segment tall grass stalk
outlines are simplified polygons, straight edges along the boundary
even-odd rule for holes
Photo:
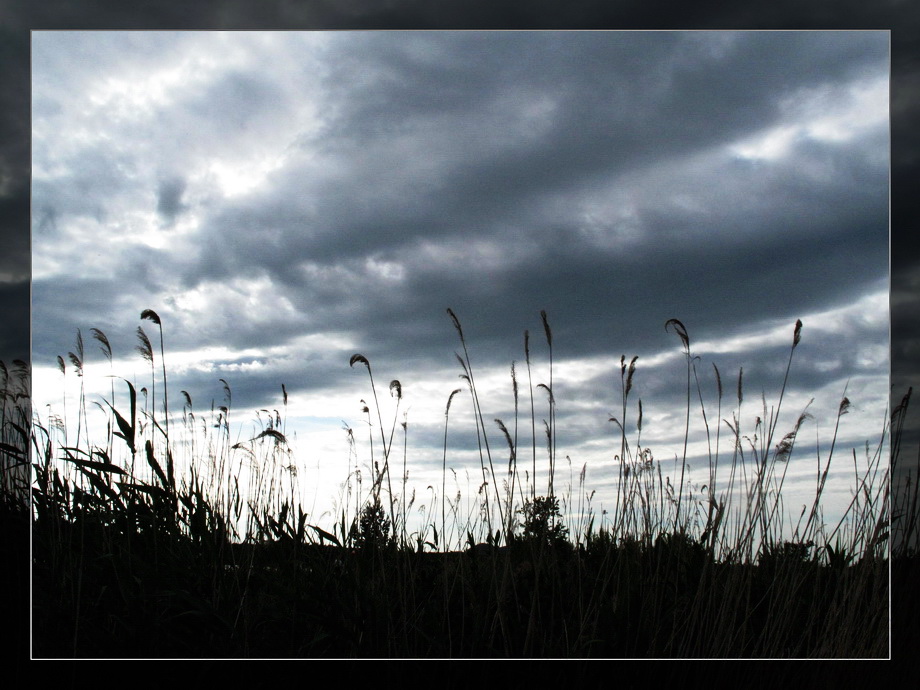
[[[464,371],[462,378],[467,381],[473,403],[475,420],[477,425],[477,438],[480,445],[480,456],[482,461],[482,446],[485,445],[485,456],[488,461],[489,469],[492,479],[492,486],[495,493],[495,502],[499,511],[499,522],[503,527],[505,523],[503,515],[500,496],[487,435],[468,351],[460,322],[452,309],[448,308],[447,312],[459,336],[464,354],[463,358],[456,356]],[[498,540],[492,533],[492,527],[491,510],[489,506],[489,498],[488,483],[486,479],[485,501],[486,509],[486,518],[489,529],[489,541]]]

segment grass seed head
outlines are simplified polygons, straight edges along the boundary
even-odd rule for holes
[[[137,336],[140,343],[136,348],[136,349],[145,361],[153,362],[153,352],[151,342],[141,326],[137,327]]]
[[[453,390],[449,396],[446,406],[445,411],[445,416],[448,416],[449,412],[450,406],[455,395],[463,391],[461,388],[458,388]]]
[[[69,352],[68,355],[70,360],[73,365],[78,376],[82,376],[83,370],[83,363],[81,359],[73,352]]]
[[[848,397],[844,397],[840,403],[838,413],[838,417],[848,413],[851,406],[851,403]]]
[[[552,332],[550,326],[548,322],[547,315],[545,310],[541,310],[540,314],[544,329],[548,345],[552,348]]]
[[[452,321],[454,326],[458,332],[462,343],[464,339],[462,329],[459,320],[451,308],[447,308],[446,310]]]
[[[625,391],[627,395],[630,391],[632,386],[632,381],[636,366],[636,362],[639,356],[634,356],[631,361],[629,365],[627,376],[626,389]]]
[[[90,328],[93,338],[97,340],[100,344],[100,348],[110,362],[112,359],[112,351],[111,346],[105,334],[100,329],[94,328]]]
[[[150,309],[144,309],[139,317],[143,320],[148,319],[157,325],[161,325],[161,321],[160,318],[156,312]]]
[[[666,332],[673,328],[680,338],[685,349],[689,354],[689,337],[686,329],[680,320],[671,318],[667,321],[665,325]]]

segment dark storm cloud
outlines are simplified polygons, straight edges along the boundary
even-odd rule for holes
[[[845,298],[885,274],[885,160],[869,162],[862,148],[800,142],[784,164],[735,163],[728,180],[713,181],[725,167],[698,170],[699,180],[668,170],[670,162],[740,138],[780,118],[776,103],[819,78],[866,73],[863,59],[884,66],[884,42],[844,49],[832,42],[807,51],[799,35],[781,35],[782,50],[767,51],[760,36],[723,36],[711,44],[670,35],[608,36],[503,36],[499,43],[488,35],[422,35],[395,42],[372,36],[350,40],[342,60],[332,51],[328,114],[314,144],[324,157],[323,165],[291,170],[267,196],[257,195],[216,215],[209,232],[214,250],[186,281],[215,280],[243,271],[266,271],[299,299],[315,323],[356,329],[378,348],[402,349],[400,334],[425,331],[419,314],[437,314],[450,305],[493,328],[492,339],[504,340],[508,313],[534,314],[546,307],[562,327],[578,331],[576,355],[597,349],[610,322],[630,324],[633,338],[658,338],[664,319],[679,315],[707,333],[725,322],[789,315],[791,298],[797,309],[814,309]],[[586,246],[577,202],[629,184],[635,170],[644,176],[644,188],[634,184],[640,241],[626,250]],[[407,280],[380,293],[362,265],[368,258],[406,264]],[[426,265],[418,246],[463,235],[456,262]],[[495,239],[503,255],[493,267],[462,255],[471,242]],[[727,77],[722,100],[709,97],[720,70],[705,79],[687,65],[692,58],[722,65]],[[667,203],[661,193],[679,188],[705,205],[695,214]],[[528,138],[520,120],[532,106],[539,136]],[[638,120],[633,113],[648,106],[655,115]],[[554,44],[572,40],[571,55]],[[725,299],[728,291],[755,297]],[[654,79],[639,81],[639,69]],[[777,63],[778,53],[792,62]]]
[[[333,130],[346,141],[365,141],[434,122],[477,135],[463,139],[503,160],[508,151],[496,145],[507,139],[510,127],[521,124],[520,114],[505,105],[519,95],[525,106],[536,95],[545,94],[557,104],[550,127],[538,148],[524,148],[522,162],[554,161],[552,181],[576,174],[579,178],[614,165],[633,166],[639,161],[678,154],[768,124],[780,99],[795,92],[796,87],[848,79],[886,59],[886,44],[867,34],[841,41],[840,35],[730,33],[693,35],[662,33],[618,34],[615,41],[606,33],[505,34],[498,42],[494,33],[409,35],[401,42],[390,41],[385,34],[346,42],[349,56],[333,61],[328,85],[333,102],[344,101]],[[655,118],[641,116],[652,109]],[[541,173],[549,166],[534,166]]]
[[[884,59],[884,44],[843,49],[832,44],[806,52],[800,35],[781,35],[782,50],[766,50],[763,37],[721,37],[715,46],[670,35],[628,35],[611,42],[603,34],[506,36],[496,45],[487,34],[422,36],[395,43],[372,35],[349,41],[347,56],[329,56],[333,68],[328,80],[329,114],[313,142],[329,164],[311,178],[312,169],[290,174],[271,196],[222,213],[212,224],[216,250],[196,278],[213,278],[239,270],[241,261],[280,276],[289,289],[299,283],[290,256],[338,266],[374,255],[394,261],[418,244],[462,232],[468,240],[498,236],[510,247],[526,244],[531,257],[516,268],[494,275],[458,275],[449,292],[458,295],[459,282],[489,278],[499,293],[503,285],[526,283],[526,274],[540,268],[549,254],[569,285],[572,276],[596,277],[598,264],[620,258],[561,254],[556,248],[579,229],[571,226],[574,209],[566,197],[636,170],[738,138],[775,119],[778,99],[828,72],[859,73],[863,58]],[[855,163],[842,159],[832,166],[845,180],[816,190],[813,183],[775,174],[765,182],[747,170],[753,186],[738,190],[762,194],[773,216],[752,220],[764,211],[754,203],[731,218],[712,218],[719,210],[710,206],[699,222],[719,226],[729,244],[732,230],[723,221],[739,227],[759,222],[763,246],[787,229],[808,235],[812,208],[837,209],[849,228],[876,214],[884,203],[884,179],[875,169],[873,180],[858,179],[867,171],[857,152],[847,151]],[[662,243],[685,242],[683,261],[697,261],[686,250],[711,253],[686,226],[687,218],[654,208],[643,209],[643,230],[660,237],[648,249],[659,253]],[[684,63],[701,58],[725,66],[725,85],[710,72],[708,80]],[[544,97],[548,112],[533,114],[539,137],[521,136],[526,108],[540,105]],[[411,274],[415,293],[430,295],[436,288]],[[791,238],[790,255],[811,248],[800,239]],[[639,120],[632,114],[650,106],[656,116]],[[540,288],[551,296],[555,284],[544,275]],[[218,244],[216,235],[235,234],[237,242]],[[871,196],[877,206],[868,212],[858,208]],[[573,43],[571,53],[553,45],[561,40]],[[666,251],[659,255],[659,265],[673,262]],[[825,160],[837,154],[827,149],[816,156]],[[359,317],[380,311],[373,303]],[[840,225],[830,216],[818,224]],[[638,68],[654,80],[639,80]],[[846,183],[848,167],[858,176]],[[855,68],[844,58],[860,57]],[[728,198],[722,206],[743,206]],[[711,98],[713,87],[726,98]],[[776,62],[780,53],[793,64]],[[804,150],[795,161],[810,158]]]

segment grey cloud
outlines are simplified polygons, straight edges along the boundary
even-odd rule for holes
[[[355,85],[341,78],[351,101],[371,103],[338,117],[337,129],[348,143],[346,149],[327,151],[342,171],[322,180],[291,175],[292,185],[284,193],[293,200],[297,190],[313,199],[318,230],[292,233],[291,242],[318,257],[373,250],[392,243],[394,232],[407,242],[413,237],[450,233],[460,229],[475,234],[487,217],[492,224],[511,214],[527,214],[527,207],[547,195],[560,195],[602,171],[607,178],[640,156],[672,155],[690,142],[698,147],[706,142],[700,133],[686,129],[695,121],[718,124],[720,136],[725,137],[725,123],[702,113],[695,119],[676,111],[672,120],[655,121],[664,127],[643,134],[634,123],[620,128],[615,110],[604,118],[604,108],[561,107],[563,119],[539,143],[493,146],[486,127],[480,126],[488,114],[474,108],[488,89],[467,88],[467,110],[454,103],[458,115],[443,121],[435,98],[430,111],[417,104],[418,118],[435,118],[435,124],[412,125],[411,100],[399,97],[399,90],[412,84],[414,93],[430,94],[424,80],[406,78]],[[385,139],[380,127],[397,126],[398,140]],[[597,100],[596,90],[584,88],[576,96]],[[753,103],[773,97],[766,88],[756,93]],[[502,122],[500,132],[510,133],[516,122]],[[397,168],[409,182],[386,175]],[[580,112],[592,113],[592,121],[578,122]],[[364,134],[363,121],[371,122],[371,134]],[[431,90],[442,82],[429,77]],[[267,219],[278,210],[261,214]],[[364,90],[378,93],[361,97]],[[318,244],[305,238],[326,240]],[[742,122],[751,127],[750,117]],[[750,88],[738,99],[750,95]],[[311,225],[307,215],[303,226]]]
[[[94,147],[81,149],[63,160],[63,171],[56,175],[34,179],[32,187],[33,208],[37,209],[40,221],[45,217],[56,219],[49,229],[61,228],[61,218],[87,217],[104,224],[110,217],[117,217],[126,205],[136,201],[132,194],[143,193],[134,178],[136,161],[128,154],[115,148]]]
[[[289,97],[298,93],[289,83],[284,90],[272,80],[273,73],[269,67],[268,72],[235,70],[217,75],[202,88],[189,89],[179,95],[178,113],[169,113],[167,121],[173,120],[172,127],[191,139],[201,137],[212,145],[217,145],[228,136],[235,137],[249,133],[258,135],[262,129],[271,127],[280,119],[290,115],[287,110]],[[186,118],[190,118],[195,124],[194,132],[184,131],[188,126]],[[266,65],[258,65],[259,70],[264,70]]]
[[[162,177],[154,199],[165,221],[184,210],[202,222],[194,250],[139,250],[125,256],[120,300],[175,315],[169,337],[174,347],[283,345],[299,335],[331,330],[348,334],[358,350],[398,378],[450,362],[460,345],[444,310],[455,308],[479,366],[522,361],[522,331],[529,327],[536,350],[540,335],[539,309],[547,309],[557,337],[557,357],[629,352],[646,356],[678,345],[662,326],[667,318],[680,317],[697,338],[716,338],[775,318],[786,319],[854,298],[886,273],[886,177],[878,140],[840,147],[801,140],[786,163],[734,164],[719,149],[788,116],[778,106],[780,95],[884,67],[884,41],[861,37],[853,51],[832,35],[816,48],[805,35],[741,36],[725,45],[674,35],[425,35],[343,36],[328,49],[330,73],[318,94],[323,121],[262,187],[232,200],[196,204],[182,175]],[[294,97],[279,74],[254,83],[254,69],[216,78],[203,93],[184,92],[174,109],[163,112],[163,131],[192,132],[216,121],[199,153],[230,132],[249,148],[274,114],[292,112]],[[284,368],[289,390],[345,382],[348,352]],[[273,372],[249,375],[239,384],[242,400],[271,400],[281,382]],[[187,321],[176,295],[196,287],[212,294],[199,324]],[[89,212],[98,190],[87,186],[89,200],[38,190],[61,213]],[[233,280],[269,279],[267,300],[235,312],[250,296]],[[746,352],[752,385],[781,351]],[[272,309],[271,292],[293,304],[294,314]],[[195,151],[180,151],[167,170],[179,170]],[[64,308],[42,284],[51,317]],[[677,398],[651,376],[647,391]],[[92,171],[106,168],[105,156],[87,156]],[[844,357],[840,366],[860,372],[857,360]],[[207,387],[208,376],[195,374],[187,380]],[[802,379],[802,386],[827,380],[816,375]]]
[[[47,365],[58,355],[64,355],[73,347],[72,341],[78,328],[85,332],[94,327],[103,330],[112,340],[113,349],[117,354],[133,348],[133,327],[135,311],[139,314],[144,307],[135,308],[133,304],[125,304],[125,297],[130,298],[130,294],[122,293],[122,299],[115,295],[108,277],[100,276],[94,279],[82,279],[66,276],[61,276],[50,280],[37,279],[32,282],[33,324],[32,356],[35,363]],[[123,330],[126,334],[123,341],[119,335]],[[106,304],[106,309],[100,309],[100,304]]]
[[[530,99],[543,94],[558,104],[547,143],[561,142],[565,145],[544,149],[564,158],[556,161],[557,178],[617,164],[624,166],[650,156],[673,155],[688,147],[697,147],[769,121],[780,96],[798,86],[828,79],[828,73],[843,72],[854,62],[838,36],[826,39],[827,46],[817,46],[808,36],[795,34],[747,35],[720,61],[689,61],[685,45],[706,48],[706,39],[686,39],[680,34],[597,34],[468,34],[436,36],[410,34],[397,44],[373,39],[368,49],[375,62],[347,60],[329,78],[338,86],[329,88],[332,101],[345,101],[337,115],[338,133],[347,140],[364,140],[410,127],[423,132],[421,124],[434,120],[445,126],[476,133],[486,147],[495,145],[490,126],[499,125],[499,138],[505,139],[516,121],[489,120],[491,105],[517,92]],[[884,43],[867,35],[858,57],[868,62],[885,60]],[[636,119],[636,114],[654,106],[655,117]],[[369,69],[370,77],[356,81],[353,77]],[[352,54],[363,57],[359,41]],[[437,42],[437,48],[427,48],[428,41]],[[457,77],[457,65],[463,65],[463,73]],[[465,144],[477,146],[477,140],[465,140]]]
[[[182,201],[186,186],[185,180],[181,178],[168,178],[160,181],[157,192],[157,212],[166,224],[172,224],[178,215],[188,208]]]
[[[162,180],[157,189],[157,212],[166,224],[172,224],[178,215],[188,208],[182,201],[182,196],[185,192],[185,180],[176,177]]]

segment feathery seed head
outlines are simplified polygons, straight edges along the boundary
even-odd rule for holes
[[[548,345],[552,349],[552,332],[548,322],[547,315],[545,310],[541,310],[540,314],[544,329]]]
[[[99,329],[95,328],[91,328],[91,332],[93,336],[101,345],[100,349],[101,349],[106,357],[111,361],[112,357],[112,350],[109,342],[105,334]]]
[[[76,372],[78,376],[82,376],[83,370],[83,364],[80,358],[73,352],[69,352],[68,355],[71,362],[74,366]]]
[[[459,320],[451,308],[447,308],[447,312],[451,319],[462,341],[463,341],[463,334],[461,326]]]
[[[509,466],[513,461],[515,457],[515,450],[513,441],[509,432],[505,425],[501,419],[496,418],[495,421],[506,440],[510,451]]]
[[[632,386],[632,381],[635,370],[635,367],[638,356],[634,356],[630,362],[627,376],[626,391],[627,396],[630,391]]]
[[[667,321],[665,325],[666,332],[672,328],[673,328],[680,338],[688,354],[689,352],[689,337],[686,329],[680,320],[671,318]]]
[[[139,317],[143,320],[148,319],[157,325],[161,325],[161,321],[160,318],[156,312],[150,309],[144,309]]]
[[[153,352],[151,342],[140,325],[137,329],[137,336],[140,342],[136,349],[139,352],[143,359],[152,363],[153,359]]]
[[[848,397],[844,397],[840,403],[838,413],[838,417],[848,413],[851,406],[851,403]]]
[[[776,460],[787,461],[791,453],[796,435],[797,429],[786,434],[776,448],[775,453]]]
[[[265,429],[255,438],[258,439],[268,436],[272,437],[275,441],[276,445],[280,443],[288,444],[286,438],[281,432],[273,429]]]
[[[800,428],[803,423],[808,419],[812,419],[814,418],[812,414],[805,412],[803,412],[797,420],[796,425],[796,432]],[[812,397],[812,402],[814,400]]]
[[[462,389],[458,388],[453,390],[449,396],[446,406],[445,411],[445,416],[448,416],[451,403],[455,395],[462,391]]]
[[[82,336],[80,329],[77,329],[76,342],[76,352],[81,362],[84,358],[84,348]]]

